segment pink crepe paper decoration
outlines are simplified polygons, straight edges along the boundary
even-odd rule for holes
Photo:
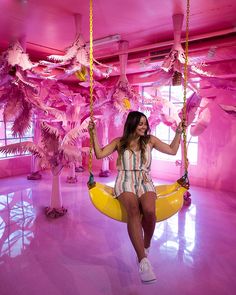
[[[207,107],[205,107],[200,113],[198,117],[197,122],[192,125],[191,124],[190,130],[190,134],[193,136],[198,136],[202,134],[208,126],[210,122],[211,118],[211,114],[209,108]]]
[[[236,89],[236,81],[228,79],[226,79],[215,77],[208,77],[204,79],[206,80],[213,86],[219,89],[223,89],[231,91],[235,91]]]
[[[236,118],[236,106],[230,105],[219,104],[220,108],[226,113],[232,117]]]

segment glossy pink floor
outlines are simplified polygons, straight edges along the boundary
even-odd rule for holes
[[[191,207],[184,207],[178,214],[166,221],[156,225],[150,256],[151,261],[158,278],[157,283],[152,285],[142,285],[139,280],[135,254],[127,236],[126,225],[112,220],[101,214],[94,208],[89,199],[86,184],[88,177],[85,172],[79,174],[79,180],[77,184],[71,184],[65,183],[65,174],[62,178],[62,188],[64,204],[69,210],[66,216],[54,220],[46,218],[43,212],[44,206],[48,205],[51,187],[49,174],[44,174],[42,181],[28,181],[25,176],[5,179],[0,179],[0,295],[7,295],[78,295],[100,294],[105,295],[130,295],[183,294],[231,295],[236,294],[236,213],[236,197],[234,193],[208,190],[198,187],[191,187],[192,203]],[[113,177],[98,180],[108,182],[115,180]]]

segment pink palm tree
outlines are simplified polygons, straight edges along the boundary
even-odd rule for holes
[[[89,118],[87,118],[82,124],[66,132],[63,128],[61,122],[47,123],[45,122],[41,123],[41,142],[37,144],[27,141],[25,142],[12,144],[0,147],[0,152],[13,154],[18,153],[30,152],[40,160],[40,164],[42,168],[50,168],[53,180],[52,183],[52,188],[50,205],[46,209],[46,214],[51,217],[56,217],[64,215],[67,210],[63,207],[60,186],[60,177],[63,167],[69,164],[77,161],[80,156],[78,152],[78,149],[75,144],[77,138],[82,136],[83,133],[87,133]]]

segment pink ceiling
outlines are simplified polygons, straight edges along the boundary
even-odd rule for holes
[[[0,5],[1,16],[0,21],[0,47],[3,51],[12,39],[26,35],[26,50],[35,58],[44,58],[50,54],[62,54],[64,49],[73,43],[76,33],[79,30],[86,41],[89,41],[89,0],[1,0]],[[186,1],[180,0],[94,0],[94,39],[116,34],[120,34],[122,40],[128,40],[131,59],[128,72],[141,71],[137,64],[146,56],[146,52],[150,49],[160,48],[162,44],[167,44],[170,48],[173,38],[172,14],[185,13]],[[219,60],[236,59],[236,35],[235,31],[236,21],[236,0],[190,0],[190,38],[196,41],[192,45],[192,54],[194,58],[198,58],[197,48],[202,47],[198,57],[205,56],[215,41],[220,42]],[[118,51],[117,43],[95,47],[95,57],[107,61],[109,56],[116,56]],[[75,19],[76,14],[82,15],[81,28],[76,28]],[[202,34],[209,34],[213,38],[201,44]],[[218,62],[217,54],[212,62]],[[183,32],[183,39],[185,30],[185,21],[184,19]],[[150,66],[147,70],[151,70]]]

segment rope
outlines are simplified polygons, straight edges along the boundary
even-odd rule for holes
[[[90,28],[90,49],[89,53],[90,65],[90,117],[92,121],[94,116],[93,111],[93,0],[90,0],[90,4],[89,8],[90,16],[89,20]],[[183,109],[183,121],[186,122],[186,102],[187,100],[186,95],[188,76],[188,52],[189,30],[189,24],[190,4],[190,0],[187,0],[186,19],[186,34],[185,53],[184,76],[184,86]],[[184,154],[184,166],[185,172],[184,176],[180,179],[181,184],[184,180],[185,186],[186,184],[189,188],[188,171],[187,146],[187,141],[186,128],[187,127],[183,126],[183,132]],[[92,136],[90,136],[89,162],[88,165],[90,176],[88,183],[88,186],[92,186],[95,182],[94,183],[94,178],[92,172],[92,149],[93,144],[92,140]]]
[[[182,120],[185,124],[187,117],[186,100],[187,102],[186,94],[187,90],[188,74],[188,55],[189,35],[189,25],[190,5],[190,0],[187,0],[186,15],[186,35],[185,50],[185,54],[184,73],[184,86],[183,105],[183,116]],[[186,128],[187,127],[183,126],[183,138],[184,158],[184,168],[185,172],[183,177],[179,180],[177,181],[182,185],[188,188],[189,188],[188,169],[187,147],[187,139]]]
[[[89,12],[89,16],[90,38],[90,48],[89,52],[90,68],[90,119],[93,120],[93,115],[94,117],[93,110],[93,2],[94,1],[90,0]],[[89,159],[88,168],[90,175],[88,183],[88,187],[90,188],[94,186],[95,185],[94,178],[92,172],[92,161],[93,153],[92,155],[93,145],[93,141],[92,136],[90,136],[90,140]]]

